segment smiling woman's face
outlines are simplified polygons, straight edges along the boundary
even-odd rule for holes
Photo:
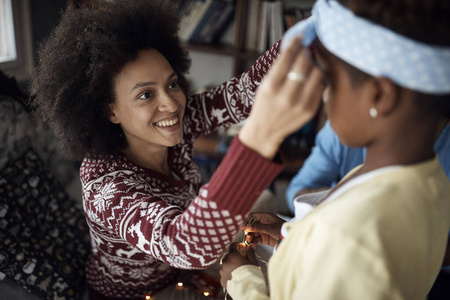
[[[115,79],[115,101],[111,106],[111,113],[110,121],[121,126],[128,144],[128,148],[154,151],[162,150],[180,143],[183,137],[182,124],[186,102],[186,98],[178,83],[178,76],[164,56],[158,51],[154,49],[141,50],[137,59],[125,65]]]

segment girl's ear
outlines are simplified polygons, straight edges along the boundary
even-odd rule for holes
[[[379,116],[385,116],[389,115],[394,111],[398,104],[399,98],[399,94],[400,90],[391,80],[383,77],[376,77],[372,79],[373,89],[374,93],[371,98],[371,108],[374,108],[377,112]]]

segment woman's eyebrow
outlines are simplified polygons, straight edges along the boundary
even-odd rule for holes
[[[136,83],[136,85],[132,88],[130,92],[131,92],[136,89],[141,87],[148,86],[156,85],[156,82],[154,81],[149,81],[147,82],[142,82]],[[177,75],[176,72],[174,72],[168,77],[167,81],[171,79]]]
[[[136,84],[131,90],[132,91],[138,88],[146,86],[156,85],[156,82],[152,81],[148,82],[141,82]]]

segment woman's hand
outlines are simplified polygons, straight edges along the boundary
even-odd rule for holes
[[[232,279],[231,273],[237,268],[244,265],[253,265],[258,266],[258,264],[253,247],[251,246],[247,247],[241,243],[232,243],[229,248],[229,254],[225,257],[221,259],[220,280],[221,285],[226,289],[227,287],[227,281]]]
[[[253,220],[252,224],[249,223],[242,228],[249,233],[247,240],[247,242],[255,244],[263,244],[268,245],[273,247],[279,242],[281,228],[285,221],[272,213],[251,213],[248,218],[249,220]]]
[[[307,123],[317,113],[324,87],[321,81],[323,74],[310,60],[308,50],[301,45],[301,40],[297,37],[276,60],[256,92],[255,100],[249,117],[240,131],[239,138],[245,145],[268,159],[272,159],[285,138]]]

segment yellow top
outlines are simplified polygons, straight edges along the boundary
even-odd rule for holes
[[[270,259],[268,272],[271,299],[306,299],[310,300],[331,299],[425,299],[440,269],[446,247],[450,222],[450,183],[437,158],[420,164],[393,168],[381,173],[375,171],[363,180],[356,178],[338,188],[345,190],[331,201],[321,204],[302,220],[296,223],[286,224],[288,235],[282,242],[274,256]],[[235,270],[232,274],[232,280],[228,282],[228,291],[234,300],[245,299],[268,299],[262,274],[248,276],[248,267],[244,266]],[[258,293],[251,290],[259,289]],[[346,189],[346,184],[352,188]]]

